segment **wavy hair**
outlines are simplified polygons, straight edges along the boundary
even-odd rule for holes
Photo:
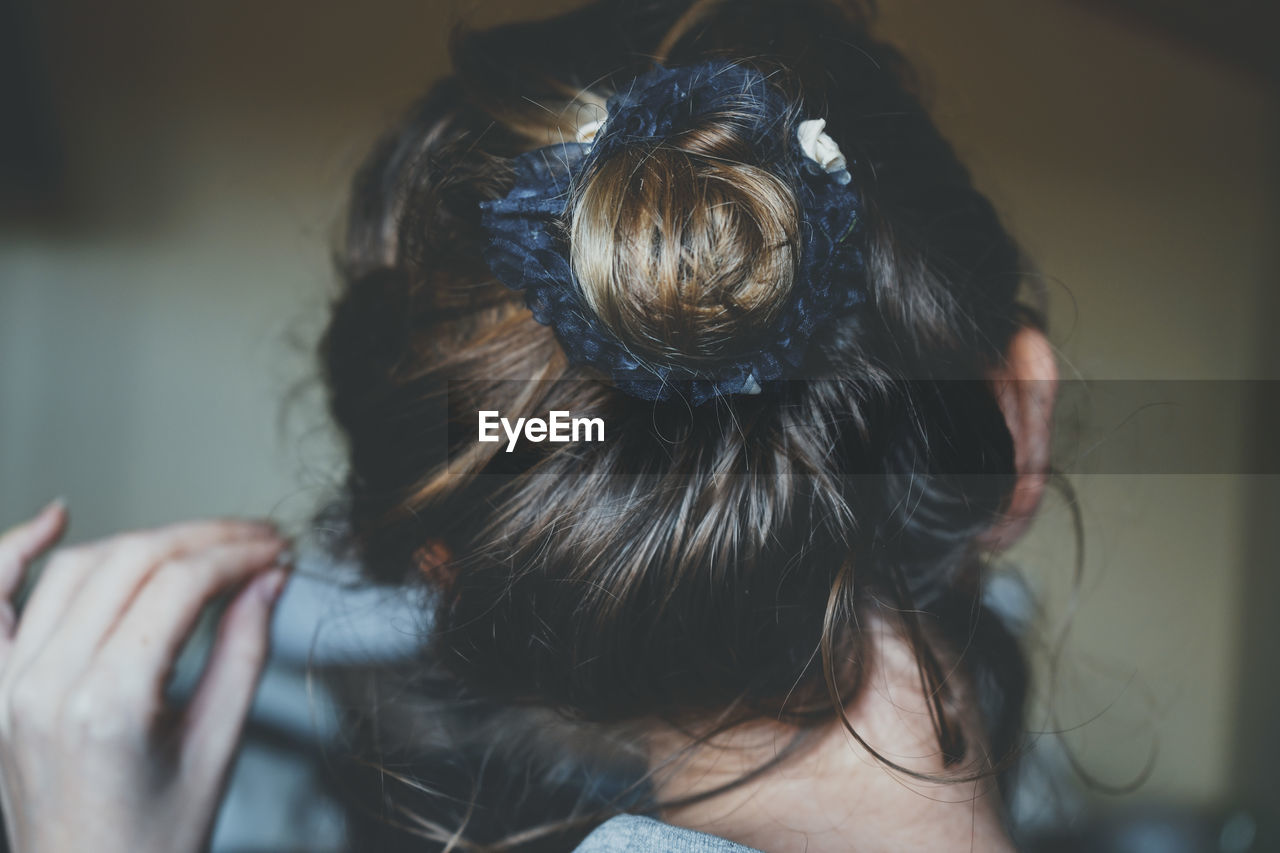
[[[761,715],[795,723],[798,749],[814,726],[840,719],[861,686],[865,618],[885,618],[911,647],[945,764],[954,779],[1009,770],[1020,743],[1028,671],[1013,634],[982,600],[984,558],[977,538],[1005,509],[1015,481],[1013,442],[986,378],[1020,325],[1041,322],[1018,298],[1024,264],[1016,245],[922,107],[900,55],[871,36],[872,10],[856,0],[600,0],[558,18],[454,34],[453,67],[376,147],[356,178],[339,266],[343,282],[320,350],[334,416],[346,439],[351,470],[333,513],[372,581],[428,588],[433,605],[421,659],[394,671],[336,673],[357,755],[348,774],[355,830],[385,846],[427,838],[447,849],[567,849],[611,813],[656,809],[636,733],[655,720],[708,735]],[[755,65],[787,80],[845,149],[866,210],[868,303],[816,338],[801,379],[772,394],[726,398],[696,409],[624,395],[590,368],[568,364],[553,335],[485,268],[478,205],[507,191],[513,155],[572,136],[580,115],[654,62],[689,64],[712,56]],[[679,139],[621,147],[578,187],[566,226],[586,299],[613,333],[657,357],[695,362],[720,355],[768,317],[787,288],[798,215],[788,188],[742,156],[729,115],[712,115]],[[605,418],[611,437],[601,444],[540,444],[509,455],[456,427],[481,407],[525,418],[560,409]],[[984,750],[968,744],[954,666],[977,694]]]

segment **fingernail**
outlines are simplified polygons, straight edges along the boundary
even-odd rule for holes
[[[41,514],[51,513],[67,509],[67,499],[63,496],[58,496],[51,501],[41,510]]]
[[[282,568],[275,568],[265,572],[253,581],[253,592],[261,598],[268,605],[274,604],[280,594],[287,579],[287,571]]]

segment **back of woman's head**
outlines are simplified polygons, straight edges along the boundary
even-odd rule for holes
[[[345,279],[322,350],[334,414],[348,441],[351,465],[343,509],[351,541],[372,578],[426,584],[436,593],[429,653],[449,681],[494,707],[548,706],[569,719],[597,722],[716,719],[725,725],[760,714],[803,722],[830,719],[858,691],[861,616],[882,615],[903,633],[937,702],[937,728],[944,754],[956,760],[966,752],[958,725],[948,719],[945,649],[966,647],[964,665],[983,693],[987,739],[997,756],[1016,743],[1024,684],[1023,664],[1006,630],[981,607],[979,535],[1007,504],[1014,480],[1013,444],[986,376],[1028,313],[1019,306],[1020,259],[1013,242],[917,101],[898,55],[867,35],[868,13],[856,2],[756,0],[733,4],[609,0],[559,18],[465,34],[454,42],[454,69],[377,148],[358,176],[341,266]],[[669,68],[716,57],[759,70],[796,116],[821,117],[844,151],[861,206],[859,305],[816,326],[802,363],[763,393],[719,395],[699,406],[676,394],[656,401],[624,391],[600,368],[566,357],[561,343],[489,269],[480,206],[510,190],[514,156],[566,138],[657,57]],[[663,137],[619,141],[575,178],[560,225],[582,308],[642,362],[708,371],[760,348],[799,280],[805,235],[801,201],[787,171],[759,160],[761,101],[747,97]],[[472,424],[481,408],[513,420],[560,410],[605,421],[606,441],[505,445],[477,442]]]

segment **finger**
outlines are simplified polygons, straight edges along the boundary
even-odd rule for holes
[[[221,520],[181,523],[153,530],[124,533],[73,550],[64,558],[56,553],[19,621],[13,652],[14,665],[30,665],[38,655],[49,660],[46,672],[55,677],[74,677],[97,649],[147,579],[162,563],[218,544],[233,541],[276,541],[273,527],[257,522]]]
[[[224,614],[203,676],[188,707],[183,761],[193,778],[220,780],[224,777],[237,744],[268,654],[271,613],[287,578],[285,568],[276,568],[257,576],[240,591]]]
[[[93,665],[121,672],[130,671],[161,689],[175,658],[192,630],[203,607],[219,594],[246,581],[270,566],[283,549],[284,543],[278,539],[221,544],[164,564],[139,591],[135,599],[105,642]]]
[[[31,562],[41,553],[49,548],[65,531],[67,516],[66,506],[62,499],[56,499],[48,504],[34,517],[0,535],[0,599],[10,599],[16,593]]]
[[[31,520],[12,529],[0,537],[0,667],[0,672],[8,673],[18,621],[14,599],[33,560],[57,541],[66,529],[67,517],[65,503],[58,499],[49,504]]]
[[[101,546],[96,544],[83,544],[54,551],[42,572],[17,619],[9,653],[8,670],[18,669],[19,662],[29,662],[30,650],[39,647],[44,642],[35,638],[46,636],[56,623],[56,616],[62,612],[99,560]],[[19,645],[28,650],[20,654]]]

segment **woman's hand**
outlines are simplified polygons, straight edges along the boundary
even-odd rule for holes
[[[8,839],[14,853],[65,851],[184,853],[201,849],[206,842],[250,702],[267,653],[269,616],[287,575],[275,564],[285,543],[269,525],[236,521],[191,523],[122,535],[54,552],[19,618],[11,602],[31,562],[59,538],[66,524],[66,508],[55,502],[31,520],[0,536],[0,790]],[[223,616],[206,669],[189,705],[180,714],[164,706],[164,684],[203,606],[222,591],[240,588]]]

